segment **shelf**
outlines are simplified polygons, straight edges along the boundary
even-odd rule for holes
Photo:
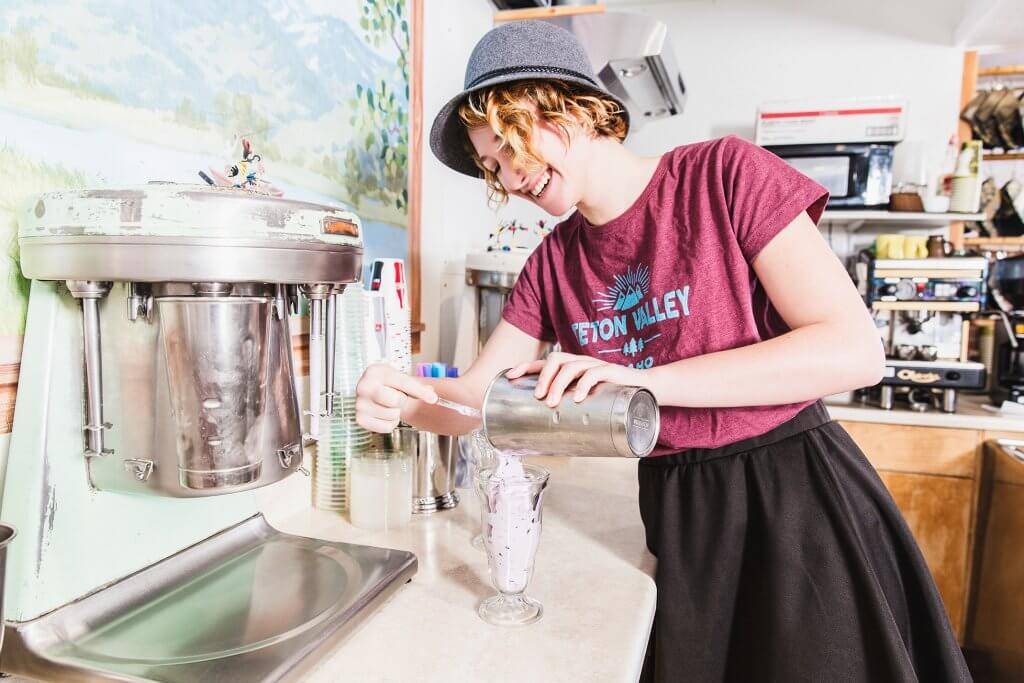
[[[494,24],[510,21],[538,19],[546,19],[563,16],[598,13],[602,13],[606,10],[604,4],[595,4],[591,5],[541,7],[525,9],[503,10],[496,12],[494,16]]]
[[[848,224],[851,231],[859,230],[864,224],[889,225],[898,225],[906,227],[944,227],[955,222],[984,220],[984,214],[908,212],[893,212],[881,210],[826,210],[823,214],[821,222],[828,222],[840,224]]]
[[[978,69],[978,77],[1004,76],[1024,75],[1024,64],[1020,65],[1011,65]]]
[[[994,251],[1003,250],[1019,250],[1024,249],[1024,236],[1019,237],[972,237],[964,238],[964,246],[985,250],[990,250]]]
[[[987,152],[983,153],[983,159],[989,161],[1012,160],[1024,160],[1024,151],[1016,151],[1014,152],[1001,153]]]

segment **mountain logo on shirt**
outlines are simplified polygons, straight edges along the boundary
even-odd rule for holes
[[[571,329],[581,348],[593,345],[605,347],[592,350],[590,354],[621,354],[631,367],[646,369],[654,366],[655,358],[649,351],[650,344],[664,335],[661,326],[690,316],[690,285],[683,283],[672,287],[659,294],[651,293],[650,268],[640,264],[637,268],[629,267],[625,274],[614,276],[614,283],[592,301],[603,314],[594,319],[571,323]]]
[[[640,266],[635,270],[628,268],[626,274],[615,276],[615,283],[607,289],[605,293],[599,295],[593,302],[598,305],[598,311],[614,310],[619,311],[626,311],[631,309],[641,302],[649,290],[650,284],[650,272],[648,266]]]

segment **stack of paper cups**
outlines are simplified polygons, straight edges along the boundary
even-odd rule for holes
[[[367,364],[366,338],[365,333],[368,315],[367,300],[361,287],[353,284],[338,299],[336,321],[335,389],[334,415],[320,420],[320,431],[313,468],[313,505],[320,509],[343,511],[348,508],[349,466],[352,455],[366,451],[372,444],[372,435],[357,424],[355,414],[355,388]]]
[[[388,362],[389,356],[386,327],[385,304],[383,293],[379,291],[363,290],[366,300],[367,312],[365,338],[367,353],[367,362],[371,364]]]
[[[401,372],[411,373],[412,367],[411,336],[411,310],[404,263],[402,259],[376,259],[373,264],[371,272],[371,290],[380,293],[384,301],[385,335],[387,339],[388,356],[386,361]]]

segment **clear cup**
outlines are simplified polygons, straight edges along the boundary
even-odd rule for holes
[[[352,454],[349,463],[349,514],[352,525],[369,530],[388,530],[400,528],[410,522],[412,514],[413,473],[413,459],[411,453],[404,449],[380,450],[375,449]]]
[[[525,592],[534,571],[534,563],[541,533],[543,496],[549,477],[548,471],[536,466],[523,464],[525,477],[521,479],[496,478],[494,468],[482,469],[475,478],[475,486],[480,503],[484,523],[483,536],[492,582],[499,593],[482,601],[478,607],[478,614],[487,623],[500,626],[516,626],[534,623],[542,617],[543,607],[539,602],[527,596]]]

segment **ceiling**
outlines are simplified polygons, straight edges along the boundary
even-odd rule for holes
[[[759,10],[776,9],[783,12],[803,14],[821,19],[852,23],[866,28],[873,27],[888,33],[901,33],[915,39],[965,47],[988,53],[1024,50],[1024,11],[1021,0],[883,0],[861,0],[854,2],[839,0],[602,0],[609,9],[626,9],[662,5],[687,5],[739,9],[746,5]]]

